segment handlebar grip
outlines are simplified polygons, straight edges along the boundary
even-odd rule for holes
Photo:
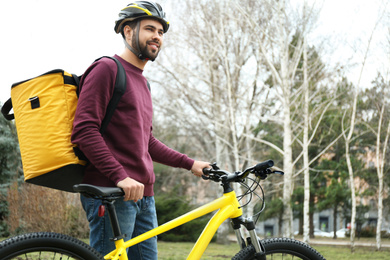
[[[274,164],[273,160],[269,160],[262,162],[256,165],[254,169],[257,171],[261,171],[271,167],[275,165]]]
[[[211,168],[203,168],[202,171],[204,175],[209,175],[211,170]]]
[[[204,168],[202,169],[203,175],[201,177],[203,178],[201,179],[208,180],[211,178],[208,176],[210,174],[211,168]]]

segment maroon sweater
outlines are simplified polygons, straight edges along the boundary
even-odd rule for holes
[[[155,181],[155,176],[153,170],[153,161],[170,166],[183,168],[190,170],[194,161],[185,155],[171,149],[155,138],[152,133],[152,123],[153,111],[150,91],[148,90],[145,77],[142,75],[143,71],[115,55],[124,67],[126,72],[127,88],[119,103],[103,136],[99,132],[100,127],[113,91],[117,68],[116,64],[113,60],[104,58],[90,66],[87,76],[82,79],[82,88],[76,112],[72,137],[72,143],[77,144],[91,162],[85,172],[84,183],[102,186],[115,186],[120,181],[128,177],[137,180],[145,185],[144,196],[153,196],[153,185]]]

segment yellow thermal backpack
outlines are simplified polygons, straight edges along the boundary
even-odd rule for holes
[[[6,101],[1,110],[5,118],[9,120],[15,119],[22,161],[24,176],[26,182],[65,191],[73,192],[73,185],[81,183],[84,173],[84,169],[87,162],[81,151],[71,142],[71,136],[76,108],[81,86],[79,84],[81,77],[58,69],[53,70],[34,78],[13,84],[11,88],[11,98]],[[120,62],[113,57],[106,57],[114,60],[118,68],[113,94],[107,108],[106,115],[102,122],[100,133],[103,134],[120,99],[126,89],[126,78],[124,69]],[[14,113],[10,114],[12,108]]]

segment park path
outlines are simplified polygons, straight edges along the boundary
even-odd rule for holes
[[[344,240],[332,239],[316,238],[314,239],[310,239],[310,245],[325,245],[344,246],[350,246],[350,241]],[[369,247],[376,248],[376,244],[375,240],[371,241],[355,241],[355,246],[358,247]],[[382,248],[390,248],[390,241],[386,240],[387,241],[382,241]]]

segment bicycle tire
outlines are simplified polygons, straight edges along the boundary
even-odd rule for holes
[[[0,259],[3,260],[32,259],[36,260],[51,259],[55,260],[60,259],[69,259],[88,260],[103,259],[103,256],[97,251],[85,243],[70,236],[62,234],[49,232],[39,232],[35,233],[30,233],[16,236],[0,242]]]
[[[282,259],[286,260],[291,259],[314,260],[325,260],[325,258],[317,251],[305,243],[297,240],[286,238],[272,238],[261,240],[264,246],[267,259]],[[249,245],[238,252],[231,260],[250,260],[255,259],[255,250],[253,245]]]

